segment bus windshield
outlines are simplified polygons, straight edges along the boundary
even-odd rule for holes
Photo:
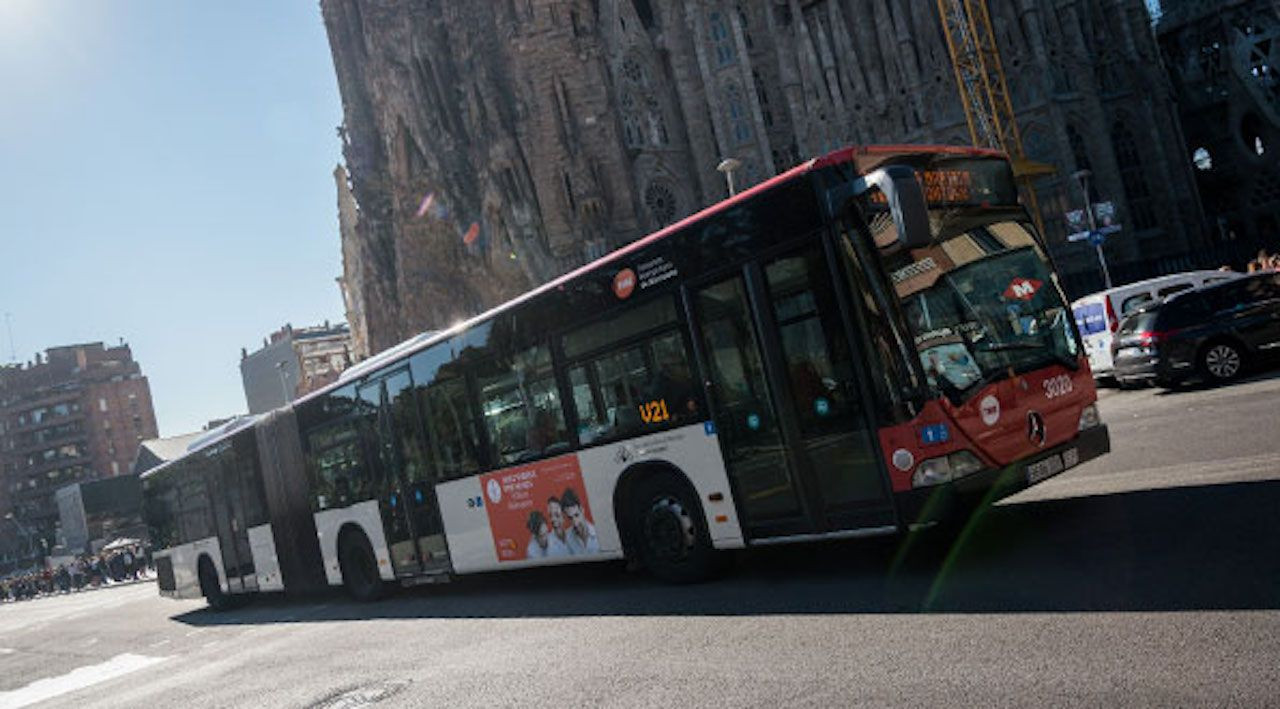
[[[930,219],[935,239],[929,247],[909,251],[898,246],[893,228],[873,234],[887,275],[907,321],[907,327],[929,383],[957,403],[969,398],[987,383],[1013,373],[1023,373],[1055,363],[1076,369],[1079,345],[1070,323],[1070,313],[1053,278],[1046,260],[1022,214],[977,208],[931,210]]]

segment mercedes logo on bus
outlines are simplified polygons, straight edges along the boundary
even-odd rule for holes
[[[1027,419],[1027,428],[1028,438],[1038,446],[1044,446],[1046,439],[1046,425],[1043,416],[1034,410],[1028,412]]]

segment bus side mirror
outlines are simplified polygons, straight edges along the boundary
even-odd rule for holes
[[[885,197],[898,230],[898,242],[908,249],[917,249],[929,246],[933,242],[927,206],[922,186],[913,168],[903,165],[888,165],[865,176],[865,181],[880,189]]]

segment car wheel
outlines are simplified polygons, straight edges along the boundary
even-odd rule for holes
[[[1240,373],[1243,367],[1244,359],[1240,349],[1234,343],[1223,341],[1209,343],[1202,353],[1200,359],[1200,368],[1207,378],[1215,382],[1226,382],[1235,379]]]
[[[349,595],[355,600],[362,602],[369,602],[381,598],[385,591],[385,585],[378,571],[377,560],[367,539],[361,532],[349,532],[341,536],[339,547],[339,561],[344,587]]]
[[[672,475],[656,475],[641,482],[635,492],[632,516],[635,527],[635,543],[644,566],[657,578],[672,583],[694,583],[712,578],[725,568],[727,558],[712,547],[701,506],[687,484]]]

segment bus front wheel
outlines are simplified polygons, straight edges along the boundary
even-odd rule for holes
[[[712,547],[703,512],[696,496],[688,485],[670,475],[657,475],[640,482],[635,492],[633,514],[635,544],[644,565],[655,576],[670,583],[694,583],[714,577],[725,568],[727,558]]]
[[[362,533],[353,531],[342,535],[339,546],[339,561],[344,586],[347,592],[354,600],[365,602],[377,600],[382,597],[385,587],[378,570],[376,558],[366,537]]]

